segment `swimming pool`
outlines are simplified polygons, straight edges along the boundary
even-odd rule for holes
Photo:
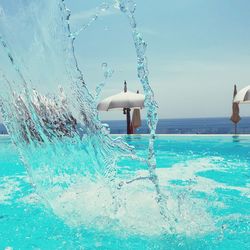
[[[97,193],[101,194],[107,190],[100,190],[92,185],[85,184],[84,196],[89,196],[89,202],[82,204],[81,200],[76,200],[68,193],[68,197],[65,201],[65,205],[81,206],[82,211],[88,214],[87,218],[76,215],[80,224],[70,224],[66,218],[60,216],[60,210],[57,215],[41,201],[30,184],[26,171],[8,137],[0,137],[0,249],[162,249],[250,249],[250,137],[246,136],[237,137],[225,136],[158,136],[156,142],[157,171],[162,191],[166,194],[169,210],[176,219],[175,231],[171,234],[163,231],[164,224],[158,215],[158,207],[153,203],[154,199],[150,185],[147,181],[132,182],[127,188],[131,189],[130,196],[126,195],[122,188],[120,191],[121,201],[124,205],[119,213],[123,213],[122,219],[101,217],[102,208],[93,197]],[[120,159],[118,171],[119,176],[135,176],[146,174],[147,168],[141,163],[126,159]],[[135,147],[140,156],[145,156],[148,145],[148,137],[144,136],[125,137],[127,142]]]

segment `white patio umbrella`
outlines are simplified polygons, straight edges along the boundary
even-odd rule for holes
[[[250,85],[248,86],[247,86],[239,91],[234,98],[234,102],[236,103],[245,104],[249,104],[250,102]]]
[[[233,102],[234,106],[236,103],[237,105],[242,104],[250,104],[250,85],[247,86],[239,91],[235,96],[233,100]],[[235,107],[236,109],[236,113],[240,114],[239,113],[239,106],[237,111],[236,105]]]
[[[135,93],[133,92],[128,91],[126,92],[121,92],[115,95],[109,97],[103,100],[98,104],[97,109],[100,111],[107,111],[111,109],[115,109],[132,108],[144,108],[144,99],[145,99],[144,95]]]
[[[230,118],[233,123],[234,123],[235,127],[235,135],[237,132],[237,124],[240,120],[241,118],[239,114],[240,113],[239,104],[238,102],[234,102],[234,100],[237,94],[237,87],[235,84],[234,86],[233,99],[232,110],[232,114],[231,118]]]
[[[103,100],[98,104],[97,109],[100,111],[108,111],[112,109],[123,109],[125,115],[126,113],[127,117],[127,133],[130,134],[132,133],[130,127],[131,120],[130,115],[131,108],[132,109],[140,109],[144,108],[144,104],[145,96],[141,94],[128,91],[127,90],[127,84],[125,80],[124,85],[124,92],[121,92],[115,95],[109,97]]]

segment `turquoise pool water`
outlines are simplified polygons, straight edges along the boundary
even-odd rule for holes
[[[99,200],[95,199],[95,193],[103,194],[107,190],[99,190],[96,186],[85,184],[83,189],[85,197],[89,195],[89,202],[85,203],[79,199],[75,199],[68,193],[64,198],[65,206],[79,206],[82,212],[82,216],[76,215],[79,223],[73,224],[60,214],[60,210],[48,208],[35,193],[30,183],[24,167],[8,137],[0,137],[0,249],[204,249],[250,249],[250,137],[246,136],[235,138],[229,136],[225,137],[193,136],[180,137],[158,136],[156,142],[157,174],[158,174],[162,191],[167,197],[168,207],[176,219],[176,225],[173,233],[167,233],[162,230],[164,226],[157,207],[154,203],[154,197],[152,189],[147,181],[134,182],[124,188],[130,189],[129,196],[121,189],[121,200],[125,208],[119,212],[125,215],[121,219],[100,217],[103,208]],[[141,163],[130,160],[122,159],[119,163],[118,176],[134,177],[146,174],[148,168]],[[135,147],[139,155],[145,156],[148,145],[148,138],[143,136],[126,137],[127,142]],[[93,220],[95,226],[90,226]]]

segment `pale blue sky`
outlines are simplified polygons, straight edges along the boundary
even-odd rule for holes
[[[139,28],[148,44],[147,54],[149,62],[150,80],[155,92],[156,98],[159,104],[159,118],[205,117],[229,116],[231,112],[231,104],[233,84],[237,83],[239,89],[250,83],[250,2],[246,0],[177,0],[173,1],[165,0],[137,0],[137,10],[136,15]],[[85,72],[87,82],[92,88],[101,78],[101,62],[106,61],[115,70],[115,74],[108,84],[104,92],[103,97],[113,94],[122,89],[123,79],[127,80],[130,89],[135,90],[140,87],[136,74],[136,66],[135,53],[128,23],[126,18],[111,8],[107,13],[100,18],[90,29],[83,32],[78,39],[77,46],[80,63]],[[98,6],[103,1],[71,1],[71,7],[77,18],[73,14],[74,23],[84,22],[86,17],[94,10],[94,6]],[[108,114],[103,114],[102,118],[122,118],[120,113],[113,112]],[[241,108],[241,115],[250,115],[250,105]]]
[[[173,1],[167,0],[136,0],[137,6],[136,16],[138,23],[138,27],[148,44],[147,56],[149,61],[150,81],[155,93],[156,98],[159,104],[159,118],[209,117],[229,116],[231,112],[231,104],[233,88],[233,84],[237,84],[239,89],[250,84],[250,0],[177,0]],[[103,78],[101,64],[106,61],[115,73],[108,83],[103,93],[102,98],[121,91],[123,87],[123,82],[126,78],[130,90],[142,89],[136,74],[136,57],[128,21],[117,9],[111,8],[102,14],[99,19],[86,30],[81,33],[76,42],[76,49],[80,65],[83,70],[87,84],[92,91]],[[68,0],[69,7],[72,11],[72,27],[77,28],[82,24],[87,23],[103,0]],[[123,115],[118,112],[109,112],[101,115],[102,119],[124,119]],[[250,115],[250,105],[241,108],[241,115]]]

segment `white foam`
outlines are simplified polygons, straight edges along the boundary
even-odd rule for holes
[[[14,193],[20,190],[20,183],[16,178],[10,177],[1,177],[0,180],[0,203],[9,203],[11,200]]]
[[[19,199],[18,201],[23,203],[30,204],[36,204],[40,202],[41,202],[41,198],[35,193],[32,193]]]
[[[61,218],[69,225],[75,227],[82,226],[107,231],[113,231],[119,234],[139,234],[151,236],[159,235],[170,231],[170,224],[167,223],[160,214],[159,207],[155,200],[155,191],[153,185],[149,180],[141,181],[136,181],[117,190],[115,204],[111,190],[104,180],[100,179],[93,181],[86,177],[74,176],[76,181],[64,189],[58,185],[49,190],[45,195],[55,214]],[[198,176],[197,173],[210,170],[218,170],[223,171],[223,165],[224,159],[219,157],[212,157],[210,158],[201,158],[173,165],[171,168],[161,168],[157,169],[160,185],[164,196],[169,197],[164,203],[165,208],[171,213],[171,218],[175,218],[178,220],[174,225],[175,233],[196,237],[217,230],[215,224],[218,218],[213,217],[208,210],[211,206],[222,207],[226,207],[223,203],[218,201],[210,203],[203,199],[194,198],[192,191],[204,192],[211,195],[219,188],[235,190],[240,191],[242,195],[249,195],[249,187],[243,187],[229,186],[201,176]],[[11,195],[18,188],[18,183],[12,182],[7,180],[4,199],[8,199]],[[20,199],[21,202],[30,203],[30,204],[40,202],[39,196],[32,194]],[[64,175],[53,179],[59,182],[70,180],[69,176]],[[188,185],[176,185],[171,182],[175,180],[185,181]],[[148,171],[136,171],[135,176],[147,175]]]
[[[158,168],[156,171],[160,181],[160,185],[164,187],[171,185],[171,181],[179,180],[184,181],[189,184],[182,188],[187,188],[191,191],[197,191],[206,193],[210,194],[216,191],[216,189],[225,189],[239,191],[243,197],[244,196],[249,197],[250,193],[249,186],[243,187],[234,186],[226,184],[204,177],[197,175],[199,173],[210,170],[218,170],[221,172],[226,172],[226,169],[224,167],[225,160],[220,157],[212,157],[208,158],[200,158],[182,163],[175,164],[170,168]],[[140,171],[140,174],[145,174],[147,171]],[[232,167],[233,164],[230,164],[230,167]]]
[[[102,182],[91,182],[83,178],[79,183],[73,185],[56,198],[50,201],[53,210],[56,215],[62,218],[65,222],[71,226],[77,226],[84,225],[85,227],[96,228],[102,230],[115,231],[116,233],[125,232],[128,234],[159,235],[170,230],[170,224],[163,220],[159,210],[159,207],[155,200],[155,192],[152,187],[152,183],[136,182],[123,188],[118,194],[120,205],[116,213],[114,212],[116,208],[113,202],[109,187]],[[180,206],[180,200],[165,192],[165,195],[169,197],[165,205],[171,213],[179,221],[174,226],[176,233],[190,235],[199,235],[216,230],[215,229],[213,218],[206,212],[207,206],[206,202],[196,199],[190,199],[190,197],[183,197]]]

